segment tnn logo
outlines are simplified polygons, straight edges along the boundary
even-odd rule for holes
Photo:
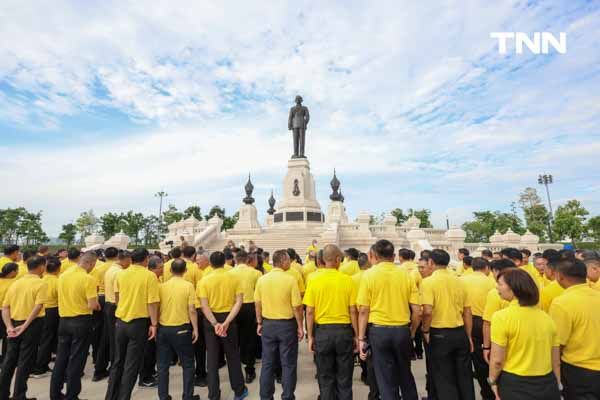
[[[567,50],[566,33],[560,31],[558,40],[551,32],[534,32],[532,40],[525,32],[491,32],[489,37],[498,39],[498,50],[500,54],[507,54],[507,42],[510,39],[515,41],[515,50],[516,54],[522,54],[524,45],[534,54],[548,54],[550,45],[560,54],[565,54]]]

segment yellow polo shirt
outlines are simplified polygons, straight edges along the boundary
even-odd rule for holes
[[[324,270],[326,268],[315,268],[317,269],[309,274],[308,275],[306,281],[306,286],[308,286],[308,285],[312,280],[313,279],[320,274],[320,272]]]
[[[134,264],[119,273],[116,278],[115,291],[119,293],[119,300],[115,316],[125,322],[129,322],[136,318],[149,318],[148,304],[159,303],[159,292],[158,288],[159,284],[158,280],[155,274],[143,266]]]
[[[349,261],[343,264],[339,267],[339,272],[352,276],[360,271],[360,268],[357,260],[349,260]]]
[[[14,262],[16,262],[11,259],[5,256],[1,256],[3,257],[0,257],[0,271],[4,265],[8,263]]]
[[[118,274],[122,271],[122,266],[115,262],[109,268],[104,275],[105,297],[105,301],[115,304],[116,302],[115,290],[116,278]]]
[[[51,274],[47,274],[41,279],[46,283],[47,287],[47,294],[46,301],[44,304],[45,309],[58,307],[58,276]]]
[[[293,260],[291,263],[291,268],[289,269],[293,269],[292,268],[296,270],[300,273],[302,273],[302,264],[298,263],[297,261]]]
[[[27,265],[24,261],[20,261],[16,264],[18,264],[18,270],[17,274],[16,279],[19,279],[28,274],[28,269]]]
[[[542,288],[540,292],[540,301],[541,307],[543,311],[548,312],[553,301],[557,297],[563,294],[564,290],[558,283],[557,281],[553,281]]]
[[[365,272],[364,270],[360,270],[357,274],[351,276],[354,288],[354,304],[356,304],[356,301],[358,296],[358,292],[360,288],[360,284],[364,273]]]
[[[274,266],[270,273],[263,276],[257,281],[254,296],[255,302],[260,302],[262,310],[262,317],[267,319],[278,320],[288,320],[294,318],[294,308],[300,306],[302,302],[297,282],[295,278],[289,274],[286,273],[280,268]]]
[[[482,319],[485,321],[491,322],[493,317],[494,313],[507,307],[508,307],[509,303],[508,301],[502,299],[499,294],[495,287],[489,291],[486,300],[483,314]]]
[[[244,264],[240,264],[228,271],[228,273],[235,275],[240,282],[243,294],[243,303],[254,303],[254,293],[256,285],[257,280],[262,276],[261,272],[252,267]]]
[[[307,279],[309,275],[317,269],[314,261],[307,261],[302,267],[302,273],[304,281],[307,285],[308,282]]]
[[[159,285],[160,310],[159,319],[160,326],[179,326],[190,323],[189,310],[189,305],[195,306],[196,302],[195,289],[192,283],[181,277],[177,276],[173,276],[168,281]]]
[[[61,274],[67,271],[71,268],[77,265],[77,263],[70,260],[71,259],[66,258],[61,261],[60,274]]]
[[[470,307],[470,303],[468,295],[463,283],[460,279],[445,268],[434,271],[431,276],[422,281],[421,285],[423,305],[432,305],[432,314],[431,327],[436,328],[456,328],[464,325],[463,318],[463,312],[465,307]]]
[[[470,267],[468,268],[464,268],[462,272],[461,276],[465,276],[470,275],[474,273],[474,270]]]
[[[263,261],[263,268],[265,272],[265,273],[269,273],[273,268],[273,266],[272,265],[268,263]]]
[[[203,270],[202,277],[205,277],[212,273],[212,272],[216,270],[210,265]],[[226,271],[228,271],[232,269],[233,267],[227,264],[226,263],[222,269]]]
[[[209,307],[214,313],[226,313],[230,311],[235,303],[236,296],[243,293],[242,286],[240,280],[236,275],[229,273],[223,268],[215,268],[209,275],[204,277],[198,284],[196,295],[201,299],[207,299]]]
[[[415,284],[418,290],[420,290],[420,286],[423,279],[418,269],[408,272],[411,278]]]
[[[195,286],[202,276],[202,272],[196,263],[192,261],[187,259],[183,259],[186,263],[186,271],[183,276],[185,280],[191,283]],[[164,264],[163,273],[163,282],[167,282],[173,275],[171,271],[171,267],[173,260],[169,260]]]
[[[566,289],[563,294],[555,298],[550,307],[549,314],[556,323],[558,334],[558,342],[563,346],[562,353],[562,360],[567,363],[578,367],[596,371],[600,371],[600,341],[597,336],[600,331],[600,293],[584,284],[572,286]]]
[[[300,293],[304,293],[306,288],[305,287],[305,283],[303,279],[302,274],[297,269],[293,268],[290,265],[290,268],[286,271],[284,272],[292,276],[296,279],[297,283]]]
[[[355,286],[350,277],[334,269],[328,268],[323,271],[315,278],[311,282],[305,293],[303,302],[306,306],[315,308],[315,322],[318,324],[350,324],[350,314],[349,307],[356,304],[355,298],[357,297]]]
[[[531,264],[526,264],[519,267],[524,270],[531,276],[538,287],[540,290],[543,286],[543,278],[540,274],[538,270]]]
[[[94,277],[98,285],[98,295],[105,295],[105,274],[110,267],[114,261],[110,261],[104,262],[97,260],[95,265],[93,269],[88,273],[93,277]]]
[[[15,280],[8,289],[2,303],[3,307],[10,307],[10,315],[13,320],[20,321],[26,321],[35,305],[42,305],[46,302],[47,290],[46,283],[38,276],[34,274],[27,274],[21,279]],[[37,317],[38,318],[45,316],[45,310],[43,307]]]
[[[416,262],[412,261],[406,261],[398,265],[402,268],[404,268],[409,272],[410,272],[416,269],[418,269],[418,265]]]
[[[0,278],[0,305],[2,305],[7,292],[10,286],[14,283],[15,279],[16,278]]]
[[[410,277],[407,271],[397,267],[393,262],[382,262],[363,272],[356,302],[358,306],[365,306],[370,308],[369,322],[374,324],[392,326],[409,324],[410,320],[410,308],[409,304],[420,304],[420,300],[418,295],[418,291],[414,282]]]
[[[522,376],[541,376],[546,375],[552,371],[552,364],[551,357],[552,347],[559,346],[556,326],[553,320],[543,311],[535,307],[523,307],[519,305],[517,300],[513,300],[508,307],[495,313],[492,318],[491,331],[491,341],[495,344],[506,348],[506,356],[503,371]]]
[[[96,298],[98,294],[97,289],[98,285],[96,279],[79,266],[72,268],[69,272],[60,276],[57,283],[59,315],[61,317],[74,317],[84,315],[91,315],[92,311],[88,306],[88,300]]]
[[[466,272],[459,278],[463,283],[469,297],[471,306],[472,315],[482,317],[484,312],[487,297],[490,290],[495,289],[495,284],[487,278],[489,277],[482,272],[477,271],[467,274]]]

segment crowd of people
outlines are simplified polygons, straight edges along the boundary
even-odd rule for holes
[[[457,252],[458,263],[451,263],[450,253],[442,249],[424,250],[418,256],[408,248],[396,250],[391,242],[379,239],[366,253],[329,244],[320,250],[314,240],[303,259],[294,249],[281,249],[270,254],[252,243],[246,248],[229,243],[222,251],[207,252],[184,243],[166,255],[141,248],[130,251],[110,247],[99,251],[60,250],[52,256],[46,246],[22,253],[18,245],[6,246],[0,262],[1,345],[0,400],[26,399],[28,379],[51,375],[47,399],[80,399],[83,372],[90,355],[94,366],[92,381],[107,380],[106,400],[129,400],[135,385],[157,389],[159,400],[169,400],[169,368],[178,365],[183,369],[183,400],[199,399],[194,387],[208,387],[209,400],[221,399],[219,369],[226,366],[235,400],[248,397],[248,385],[258,378],[260,399],[273,400],[276,382],[282,384],[282,400],[295,399],[299,345],[305,341],[314,358],[319,400],[349,400],[353,398],[353,370],[359,364],[361,381],[369,387],[369,399],[398,400],[419,400],[410,362],[425,358],[427,400],[475,400],[475,379],[482,399],[600,399],[600,319],[600,253],[595,251],[546,250],[532,255],[528,249],[506,248],[494,253],[486,249],[473,258],[465,248]],[[260,358],[260,375],[255,371]]]

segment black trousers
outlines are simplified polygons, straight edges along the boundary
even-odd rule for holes
[[[414,355],[422,359],[424,351],[423,344],[423,337],[421,329],[421,325],[420,324],[415,333],[414,340],[413,338],[414,346]]]
[[[298,343],[297,328],[297,323],[295,319],[287,320],[271,320],[263,319],[263,326],[261,339],[262,343],[262,361],[260,379],[260,396],[261,400],[272,400],[275,390],[275,378],[277,366],[281,366],[282,382],[282,400],[291,400],[295,399],[295,391],[297,380]]]
[[[416,385],[411,370],[411,363],[410,358],[412,347],[410,332],[408,326],[388,327],[383,327],[375,325],[370,325],[368,332],[368,337],[372,350],[372,354],[377,382],[382,400],[400,400],[400,391],[404,400],[418,400]]]
[[[139,383],[153,381],[156,373],[157,349],[156,339],[152,339],[154,340],[147,341],[145,346],[144,353],[143,361],[141,365],[139,376]]]
[[[425,356],[426,372],[426,382],[427,400],[439,400],[435,390],[435,386],[433,383],[431,368],[431,356],[430,345],[425,342],[424,343]]]
[[[503,371],[500,375],[498,381],[498,389],[501,400],[560,400],[561,397],[558,388],[558,384],[553,373],[548,374],[544,376],[521,376],[509,373]]]
[[[116,344],[114,364],[111,367],[107,391],[105,400],[129,400],[144,358],[144,352],[148,334],[149,318],[140,318],[127,322],[117,319],[115,327]]]
[[[116,310],[116,303],[106,302],[104,308],[104,313],[106,329],[108,348],[108,357],[112,366],[112,363],[114,363],[116,344],[116,335],[115,330],[116,322],[116,318],[115,314]]]
[[[50,400],[76,400],[81,391],[81,375],[84,369],[86,363],[93,323],[93,317],[89,315],[84,316],[70,317],[61,317],[58,330],[58,344],[55,364],[52,374],[50,385]],[[63,398],[62,396],[62,389],[65,382],[68,390]]]
[[[158,330],[157,339],[158,373],[158,391],[160,400],[166,400],[170,398],[169,393],[169,368],[175,354],[180,361],[183,371],[183,400],[192,400],[194,389],[194,347],[192,341],[192,326],[189,324],[178,326],[159,326]]]
[[[58,307],[45,309],[45,315],[43,323],[42,334],[37,354],[37,358],[34,370],[36,372],[45,372],[49,370],[49,365],[52,353],[57,351],[59,320]]]
[[[102,373],[107,371],[110,359],[109,348],[108,325],[106,321],[105,311],[106,305],[105,298],[103,295],[98,297],[99,302],[101,306],[101,311],[95,311],[93,315],[94,320],[93,335],[94,342],[92,342],[93,348],[95,369],[95,373]]]
[[[257,327],[255,307],[255,303],[244,303],[241,308],[239,313],[236,319],[239,331],[239,335],[240,357],[241,361],[245,366],[246,373],[255,373],[256,349],[256,345],[258,338],[256,331]]]
[[[430,363],[433,382],[436,392],[440,399],[449,400],[473,400],[475,399],[469,340],[467,335],[463,327],[455,328],[430,328],[430,354],[431,358]]]
[[[235,320],[230,325],[226,337],[220,337],[215,334],[214,327],[204,318],[204,329],[207,351],[207,358],[208,372],[207,377],[209,393],[208,396],[210,400],[220,400],[219,361],[220,357],[219,352],[219,346],[221,343],[226,358],[231,388],[234,392],[236,396],[241,396],[245,389],[244,380],[241,367],[239,348],[238,329]],[[227,318],[228,313],[214,313],[216,320],[221,323]]]
[[[201,309],[199,308],[197,309],[198,327],[198,339],[194,345],[195,359],[195,377],[207,377],[206,362],[206,343],[204,331],[203,326],[203,322],[204,317]]]
[[[471,355],[474,370],[474,374],[480,386],[480,393],[483,400],[494,400],[495,396],[491,388],[487,382],[487,380],[489,373],[489,366],[483,356],[483,351],[482,347],[483,343],[483,321],[481,317],[473,315],[472,338],[474,346],[474,351]]]
[[[2,343],[0,349],[0,363],[2,359],[3,359],[7,352],[7,341],[6,327],[1,317],[0,318],[0,341],[2,341]]]
[[[27,386],[28,377],[35,364],[37,350],[43,326],[43,318],[36,318],[22,334],[17,337],[7,339],[7,352],[3,360],[3,364],[0,373],[0,400],[9,400],[10,385],[14,374],[15,375],[13,397],[16,400],[22,400],[26,398]],[[26,321],[12,321],[15,327],[22,325]]]
[[[600,399],[600,371],[596,371],[582,368],[561,361],[561,378],[564,388],[563,393],[565,400],[596,400]]]
[[[317,325],[314,332],[315,340],[316,359],[318,374],[318,380],[321,400],[352,400],[352,378],[354,366],[353,341],[353,331],[350,324],[327,324],[325,325]]]
[[[367,382],[369,387],[368,400],[380,400],[380,395],[375,372],[375,366],[373,362],[372,354],[366,359]]]

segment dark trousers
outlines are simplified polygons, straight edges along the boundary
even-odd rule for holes
[[[114,363],[115,356],[116,342],[116,335],[115,330],[116,322],[116,318],[115,314],[116,310],[116,303],[106,302],[104,308],[104,313],[108,346],[109,351],[108,352],[111,365]]]
[[[272,400],[275,390],[275,375],[277,366],[280,365],[282,372],[282,400],[291,400],[295,399],[295,391],[297,380],[298,343],[297,328],[297,323],[295,319],[287,320],[271,320],[263,319],[263,326],[261,339],[262,343],[262,361],[260,379],[260,398],[263,400]]]
[[[240,358],[245,367],[246,374],[255,372],[256,349],[257,337],[258,337],[256,332],[257,328],[256,316],[254,303],[244,303],[241,308],[236,320],[239,331]]]
[[[425,342],[424,343],[425,356],[426,372],[426,382],[427,400],[439,400],[435,390],[435,386],[433,383],[431,368],[431,356],[430,345]]]
[[[473,400],[475,399],[469,340],[467,335],[463,327],[447,328],[449,329],[430,328],[430,352],[431,358],[430,363],[433,382],[435,386],[436,392],[441,399],[448,400]]]
[[[231,388],[234,392],[236,396],[241,396],[245,389],[244,380],[241,367],[239,348],[238,329],[235,320],[230,324],[226,337],[221,337],[217,336],[212,325],[204,318],[204,329],[207,351],[207,361],[208,369],[207,379],[209,392],[208,396],[210,400],[216,400],[220,399],[219,363],[219,346],[221,343],[226,358]],[[216,320],[221,323],[227,318],[228,313],[214,313]]]
[[[482,347],[483,343],[483,321],[481,317],[477,316],[473,316],[472,337],[474,347],[474,351],[471,355],[474,370],[474,374],[480,386],[480,393],[483,400],[495,400],[495,395],[487,382],[487,380],[489,373],[489,366],[483,356],[483,351]]]
[[[56,359],[50,383],[50,396],[51,400],[76,400],[81,391],[81,375],[85,366],[88,354],[93,323],[92,316],[86,315],[85,316],[69,317],[61,317],[58,330],[58,343]],[[62,389],[65,382],[67,387],[66,395],[62,398]]]
[[[418,400],[416,385],[411,370],[411,365],[410,358],[412,347],[410,332],[408,326],[386,327],[371,325],[368,331],[368,337],[372,350],[372,354],[377,382],[382,400],[400,400],[400,391],[404,400]]]
[[[36,318],[22,334],[14,338],[8,338],[7,351],[3,361],[2,369],[0,373],[0,400],[8,400],[11,381],[15,373],[15,377],[13,395],[13,399],[18,400],[22,400],[26,398],[28,376],[35,365],[37,350],[43,326],[43,318]],[[26,321],[13,321],[13,326],[16,327],[21,325]]]
[[[169,370],[171,362],[176,354],[180,361],[183,371],[183,400],[192,400],[194,388],[194,347],[192,341],[192,328],[190,324],[178,326],[162,326],[158,327],[157,342],[158,370],[158,391],[160,400],[166,400],[170,398],[169,393]]]
[[[144,356],[139,375],[139,382],[150,382],[154,380],[154,376],[156,373],[157,349],[156,339],[152,339],[154,340],[147,341],[144,350]]]
[[[148,318],[140,318],[127,322],[117,319],[115,327],[116,339],[115,358],[114,363],[111,368],[106,396],[105,400],[129,400],[144,358],[144,352],[147,339],[149,320]]]
[[[36,372],[45,372],[49,370],[49,364],[51,360],[51,353],[57,351],[59,319],[58,308],[45,308],[45,315],[43,323],[42,334],[37,354],[37,358],[34,370]]]
[[[2,359],[3,359],[7,352],[7,341],[6,327],[0,315],[0,341],[2,341],[2,343],[0,349],[0,363]]]
[[[94,311],[93,317],[94,321],[93,328],[93,340],[92,345],[94,357],[95,373],[102,373],[107,371],[108,367],[110,354],[109,353],[109,346],[108,327],[106,321],[105,311],[104,310],[106,306],[104,295],[97,297],[101,306],[101,311]]]
[[[315,326],[315,339],[316,361],[318,373],[318,380],[321,400],[352,400],[352,377],[354,365],[353,342],[353,331],[351,325],[347,324],[329,324]]]
[[[600,400],[600,371],[596,371],[582,368],[561,361],[561,379],[563,383],[564,389],[563,393],[565,400]]]
[[[198,321],[198,339],[194,345],[195,359],[195,377],[207,377],[206,362],[206,343],[203,326],[203,321],[204,317],[201,309],[197,309]]]
[[[548,374],[544,376],[521,376],[509,373],[503,371],[500,375],[498,381],[498,389],[501,400],[560,400],[561,397],[558,388],[558,384],[553,373]]]
[[[422,333],[420,324],[415,333],[414,340],[413,339],[414,347],[414,353],[416,357],[422,358],[423,356],[423,337]]]
[[[375,368],[372,355],[367,358],[366,362],[367,378],[367,382],[369,387],[368,400],[380,400],[380,395],[379,390],[375,373]]]

